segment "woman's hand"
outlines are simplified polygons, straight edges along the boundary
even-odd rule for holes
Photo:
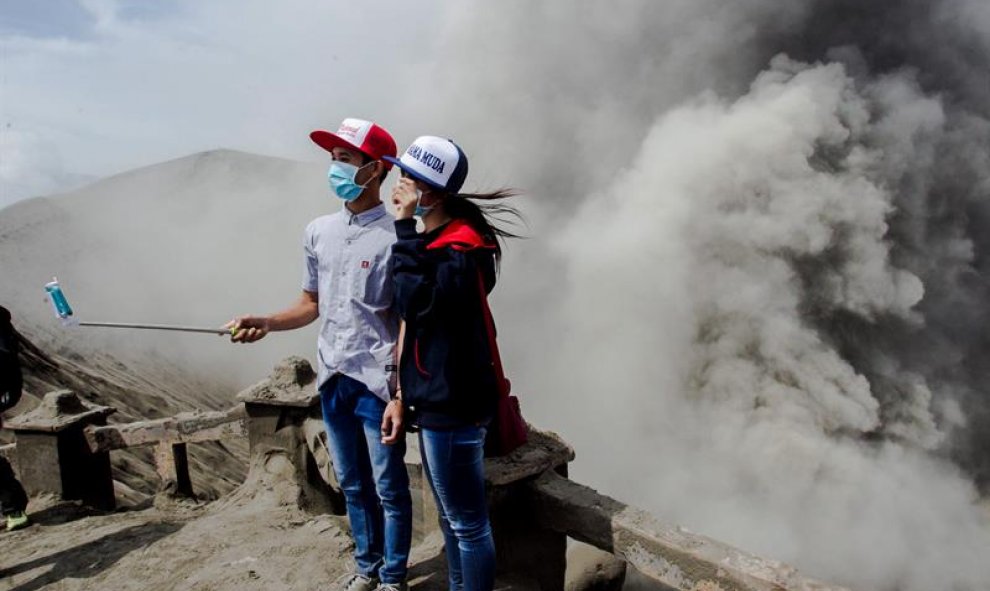
[[[396,211],[396,220],[408,219],[413,217],[419,196],[417,192],[415,181],[409,178],[400,178],[397,184],[393,187],[391,197],[392,203]]]
[[[388,403],[384,412],[381,426],[382,442],[385,445],[393,445],[399,441],[404,434],[403,429],[404,424],[403,419],[404,410],[402,400],[394,399]]]

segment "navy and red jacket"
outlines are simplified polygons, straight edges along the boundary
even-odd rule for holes
[[[397,241],[393,246],[392,261],[396,306],[406,325],[401,355],[399,381],[411,424],[432,429],[447,429],[487,423],[494,414],[498,394],[497,379],[490,348],[482,301],[493,288],[496,280],[495,247],[464,221],[454,220],[428,233],[418,234],[414,218],[395,221]]]

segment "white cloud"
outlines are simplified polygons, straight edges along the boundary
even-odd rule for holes
[[[87,0],[80,3],[93,18],[84,32],[66,24],[66,34],[40,37],[7,30],[0,38],[4,62],[0,122],[18,132],[18,138],[33,137],[43,145],[58,147],[60,168],[40,159],[20,161],[19,184],[8,189],[19,197],[50,191],[66,173],[104,175],[202,150],[227,147],[304,159],[316,157],[305,135],[313,128],[335,126],[346,115],[366,116],[386,123],[403,99],[403,71],[425,57],[438,7],[435,2],[346,5],[342,3],[295,0],[274,4],[262,1],[176,2],[170,12],[141,14],[133,4],[110,0]]]
[[[0,129],[0,209],[21,199],[41,194],[46,194],[74,187],[89,179],[83,175],[76,175],[66,172],[61,152],[58,146],[36,133],[20,131],[10,128]]]

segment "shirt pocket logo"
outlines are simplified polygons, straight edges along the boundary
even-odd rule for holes
[[[382,284],[386,279],[384,270],[379,263],[380,257],[358,258],[352,272],[352,292],[355,297],[370,305],[379,305],[378,301],[382,296],[383,288]]]

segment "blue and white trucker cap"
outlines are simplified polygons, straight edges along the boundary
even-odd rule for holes
[[[468,171],[468,163],[466,155],[453,141],[435,136],[419,136],[398,159],[385,155],[384,160],[394,163],[414,179],[421,181],[432,187],[451,193],[457,193],[463,185]]]

